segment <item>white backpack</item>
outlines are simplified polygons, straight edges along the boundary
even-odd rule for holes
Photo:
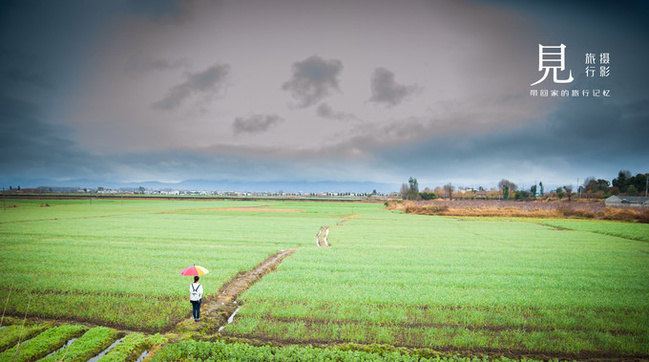
[[[199,283],[198,285],[195,289],[192,283],[190,286],[191,290],[191,299],[193,299],[198,300],[198,296],[199,296],[198,290],[199,290],[201,286]]]

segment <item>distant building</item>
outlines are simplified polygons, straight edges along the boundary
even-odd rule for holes
[[[180,191],[178,190],[162,190],[161,189],[160,194],[165,195],[180,195]]]
[[[606,199],[605,200],[605,205],[612,207],[649,207],[649,197],[631,196],[613,195]]]

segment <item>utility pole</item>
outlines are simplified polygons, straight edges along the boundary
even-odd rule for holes
[[[648,173],[646,174],[645,175],[646,182],[645,189],[645,197],[649,196],[648,195],[649,187],[649,173]]]

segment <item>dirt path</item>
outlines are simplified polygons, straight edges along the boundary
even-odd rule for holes
[[[354,219],[356,219],[360,216],[357,214],[349,214],[340,219],[336,224],[336,226],[343,226],[345,223]]]
[[[297,249],[294,248],[290,249],[282,250],[266,259],[251,270],[246,272],[241,272],[237,275],[229,282],[222,286],[215,297],[206,298],[201,308],[201,323],[195,323],[192,318],[187,319],[179,323],[176,327],[176,332],[190,332],[199,331],[212,334],[218,332],[220,328],[230,322],[239,305],[236,299],[243,292],[250,288],[254,283],[273,270],[287,257],[294,253]]]
[[[315,239],[317,247],[329,247],[330,245],[328,241],[329,227],[330,226],[322,226],[316,235]]]

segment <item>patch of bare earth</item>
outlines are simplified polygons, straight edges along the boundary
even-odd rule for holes
[[[222,286],[215,297],[206,298],[201,308],[201,322],[197,323],[191,318],[185,320],[177,324],[176,329],[177,332],[191,332],[200,331],[207,334],[212,334],[218,332],[223,326],[227,324],[239,306],[237,299],[239,295],[248,289],[257,281],[267,274],[274,270],[284,259],[294,253],[297,249],[293,248],[280,251],[272,255],[263,261],[251,270],[237,274],[232,280]]]

